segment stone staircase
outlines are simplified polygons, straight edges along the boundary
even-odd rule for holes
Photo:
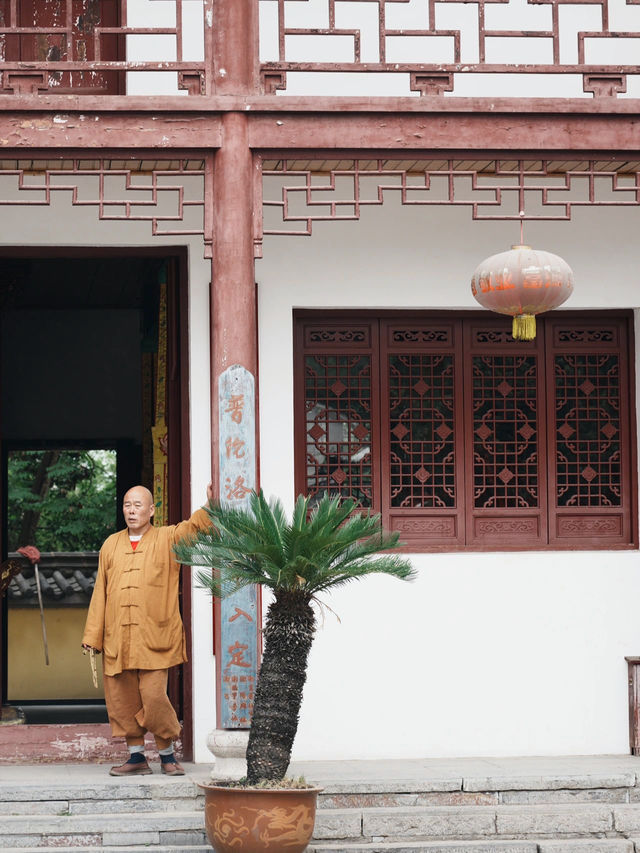
[[[60,767],[59,779],[42,784],[36,781],[12,786],[9,782],[13,768],[0,768],[0,851],[15,850],[71,849],[75,851],[99,848],[122,851],[150,846],[156,851],[210,851],[204,830],[204,798],[193,778],[169,779],[159,776],[122,780],[106,775],[106,767],[102,768],[103,779],[99,782],[65,780],[64,767]]]
[[[620,763],[578,772],[534,775],[464,775],[439,775],[414,773],[403,782],[395,769],[393,778],[333,778],[307,772],[307,777],[325,786],[319,800],[315,837],[307,853],[550,853],[640,853],[640,762],[630,757]],[[182,779],[167,779],[158,774],[127,780],[106,776],[106,767],[57,766],[37,768],[0,767],[0,853],[50,850],[79,852],[99,849],[121,853],[148,848],[159,853],[200,853],[211,849],[206,840],[203,817],[204,797],[196,782],[207,778],[207,768],[191,765]]]

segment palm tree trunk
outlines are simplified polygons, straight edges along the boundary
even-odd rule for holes
[[[279,780],[285,776],[289,763],[294,739],[296,734],[309,653],[315,632],[315,616],[307,593],[286,590],[278,592],[269,608],[264,632],[265,646],[254,704],[250,735],[247,750],[248,784],[255,784],[261,779]]]

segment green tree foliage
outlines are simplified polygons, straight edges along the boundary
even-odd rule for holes
[[[21,545],[34,544],[42,551],[85,551],[98,550],[106,537],[116,529],[116,456],[115,451],[48,449],[12,451],[8,459],[8,550],[12,551]]]

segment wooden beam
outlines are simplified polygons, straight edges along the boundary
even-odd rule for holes
[[[368,150],[405,150],[436,149],[440,151],[458,150],[533,151],[537,152],[562,150],[581,151],[605,149],[615,151],[640,149],[640,119],[639,115],[573,115],[539,114],[512,115],[476,113],[412,114],[350,113],[305,115],[297,113],[267,114],[250,116],[249,142],[252,149],[350,149],[357,153],[365,145]]]
[[[364,142],[368,150],[397,151],[432,149],[440,150],[551,151],[563,150],[580,151],[598,150],[621,151],[640,150],[640,113],[615,112],[571,113],[542,112],[511,114],[489,112],[395,112],[333,111],[317,112],[284,110],[274,114],[263,110],[242,110],[248,122],[248,145],[253,150],[361,150]],[[97,148],[170,150],[175,149],[215,149],[220,148],[222,116],[241,112],[106,112],[97,110],[80,113],[59,113],[45,111],[0,112],[0,150],[20,149],[93,149]]]
[[[237,111],[257,112],[346,113],[411,113],[422,114],[454,113],[505,114],[514,115],[529,114],[582,115],[605,114],[640,115],[640,98],[473,98],[433,95],[422,97],[364,97],[294,96],[237,92],[226,94],[217,91],[210,96],[140,95],[90,97],[82,95],[53,95],[48,93],[35,96],[20,94],[0,96],[0,112],[42,111],[91,113],[95,112],[114,113],[160,112],[175,113],[203,113]]]
[[[0,112],[0,149],[85,149],[85,156],[95,156],[101,148],[128,149],[142,148],[160,150],[203,148],[214,149],[220,147],[221,133],[221,115],[204,113],[191,114],[155,113],[110,113],[94,110],[79,114],[44,111],[14,112]]]

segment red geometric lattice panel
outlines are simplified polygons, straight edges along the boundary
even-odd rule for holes
[[[455,403],[454,363],[453,355],[394,355],[389,356],[389,441],[390,445],[389,502],[392,508],[452,508],[456,506],[454,409]]]
[[[473,473],[474,507],[483,509],[537,507],[539,503],[539,464],[537,406],[538,367],[535,355],[519,356],[493,356],[473,357],[473,424]]]
[[[547,534],[546,449],[543,342],[544,334],[542,325],[534,342],[514,342],[507,319],[486,320],[479,315],[465,323],[465,450],[467,543],[482,547],[534,547],[545,542]]]
[[[381,377],[382,389],[381,443],[383,451],[382,502],[385,523],[399,534],[408,547],[432,548],[459,547],[464,543],[464,507],[461,498],[464,455],[462,437],[462,372],[461,323],[457,321],[435,319],[428,323],[414,319],[408,322],[391,319],[381,321]]]
[[[371,455],[372,437],[371,414],[371,360],[369,355],[306,355],[304,362],[304,386],[306,437],[305,492],[313,497],[321,497],[324,492],[357,499],[362,507],[372,507],[372,464]]]
[[[513,341],[510,322],[479,311],[467,314],[351,315],[349,311],[326,315],[324,323],[316,311],[296,319],[296,466],[298,490],[317,496],[325,492],[358,498],[363,506],[382,511],[384,526],[399,533],[408,550],[518,550],[548,547],[569,549],[633,547],[637,537],[634,513],[635,475],[633,466],[632,385],[629,362],[632,317],[623,313],[555,312],[539,318],[537,338],[530,342]]]
[[[620,380],[619,357],[615,354],[601,354],[556,355],[555,360],[556,416],[556,450],[557,506],[621,506]]]
[[[551,320],[553,349],[548,358],[548,384],[554,403],[554,419],[550,425],[550,489],[555,498],[550,505],[551,523],[549,536],[559,544],[579,543],[582,548],[588,543],[630,544],[634,538],[632,509],[634,490],[631,454],[629,353],[628,349],[629,321],[625,318],[613,323],[587,323],[567,325],[559,319]]]

